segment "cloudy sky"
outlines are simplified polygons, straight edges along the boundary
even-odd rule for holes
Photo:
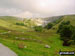
[[[69,14],[75,14],[75,0],[0,0],[0,16],[12,16],[25,17],[46,17],[55,16]]]

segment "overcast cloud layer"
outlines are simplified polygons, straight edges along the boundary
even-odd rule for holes
[[[75,0],[0,0],[0,16],[12,16],[25,17],[46,17],[53,16],[62,15],[71,14],[75,14]]]

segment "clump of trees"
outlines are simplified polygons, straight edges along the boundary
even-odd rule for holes
[[[41,32],[45,30],[43,29],[48,29],[48,30],[52,28],[53,26],[53,24],[52,23],[48,23],[47,25],[43,27],[44,26],[35,26],[34,29],[36,32]]]
[[[50,29],[54,26],[53,25],[52,23],[49,23],[44,27],[49,30]]]
[[[68,46],[72,44],[75,44],[75,27],[70,24],[70,21],[65,21],[67,22],[62,22],[59,26],[57,32],[58,33],[60,34],[61,40],[65,41],[64,42],[63,45],[66,46]]]
[[[41,26],[35,26],[34,29],[36,32],[42,32],[43,31],[43,27]]]
[[[16,23],[16,25],[25,26],[24,23]]]

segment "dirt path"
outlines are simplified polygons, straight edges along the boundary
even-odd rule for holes
[[[7,47],[0,43],[0,56],[17,56],[16,53],[15,53]]]

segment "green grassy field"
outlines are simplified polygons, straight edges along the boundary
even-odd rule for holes
[[[18,54],[18,56],[59,56],[59,52],[61,48],[62,51],[71,51],[75,50],[75,46],[74,45],[70,46],[62,46],[63,41],[60,40],[60,38],[59,34],[56,34],[56,30],[58,29],[53,30],[55,29],[46,30],[43,32],[35,32],[34,30],[30,29],[24,29],[27,27],[23,26],[20,26],[14,25],[14,22],[16,22],[16,19],[15,21],[11,20],[12,21],[1,19],[0,20],[0,43],[1,43],[8,47],[12,50]],[[75,25],[74,21],[75,23],[75,16],[65,16],[64,15],[63,20],[70,20],[72,25]],[[18,48],[18,44],[22,44],[22,43],[26,46],[28,47],[26,48],[20,49]],[[45,45],[49,45],[51,47],[49,48],[45,48]],[[59,23],[55,25],[55,27],[59,27],[57,26],[62,22],[59,22]],[[8,26],[11,25],[10,24],[14,26],[12,27]],[[18,39],[15,38],[18,37]],[[71,18],[73,19],[70,19]],[[23,40],[24,39],[26,40]]]

